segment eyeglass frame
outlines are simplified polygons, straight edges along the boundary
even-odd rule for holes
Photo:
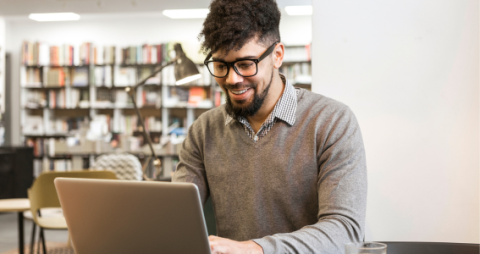
[[[258,63],[272,53],[275,47],[279,42],[277,41],[268,48],[267,49],[259,58],[255,59],[245,58],[239,59],[235,61],[229,62],[218,60],[213,60],[207,61],[208,59],[212,57],[212,53],[209,53],[204,61],[204,63],[209,71],[211,75],[217,78],[224,78],[228,76],[231,66],[237,74],[243,77],[250,77],[255,76],[258,72]],[[245,76],[239,73],[239,72],[235,66],[235,63],[242,61],[246,61],[245,60],[253,61],[254,62],[256,66],[256,70],[255,74],[251,75]],[[215,76],[212,72],[208,67],[208,63],[210,63],[211,62],[219,62],[223,63],[228,66],[226,74],[223,76]]]

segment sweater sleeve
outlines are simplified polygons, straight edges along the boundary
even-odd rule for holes
[[[318,200],[318,207],[317,222],[312,225],[308,225],[294,232],[276,234],[253,240],[263,248],[265,254],[278,253],[345,253],[345,243],[363,240],[366,208],[367,186],[366,161],[363,143],[360,130],[355,117],[347,106],[327,123],[321,123],[329,128],[320,127],[316,133],[318,168],[317,184]]]
[[[202,203],[204,205],[209,196],[209,191],[203,159],[203,142],[201,138],[202,134],[202,125],[197,122],[201,121],[197,121],[189,128],[187,137],[182,144],[179,154],[179,162],[173,177],[172,182],[187,182],[196,184],[198,188]]]

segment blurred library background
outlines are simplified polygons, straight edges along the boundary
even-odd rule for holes
[[[203,63],[206,56],[200,53],[198,37],[211,0],[185,0],[177,1],[155,0],[18,0],[0,0],[0,202],[7,202],[0,204],[0,253],[22,253],[41,248],[35,238],[35,224],[32,217],[22,213],[28,210],[27,190],[42,173],[80,171],[116,167],[115,172],[119,179],[152,180],[169,181],[178,163],[178,152],[189,127],[203,113],[224,103],[226,97]],[[311,90],[311,70],[312,12],[311,1],[277,0],[282,15],[280,29],[282,41],[286,46],[286,55],[281,71],[294,85]],[[175,44],[180,44],[186,56],[193,61],[202,78],[179,85],[173,65],[169,65],[157,74],[149,78],[157,69],[176,58]],[[47,250],[64,248],[68,238],[67,231],[45,230]],[[204,209],[209,234],[215,234],[215,221],[209,200]],[[125,165],[129,165],[128,173],[119,173]],[[2,209],[13,205],[8,202],[14,202],[15,209]],[[144,80],[144,85],[134,88],[137,83]],[[62,216],[54,209],[52,216]],[[159,160],[152,160],[153,151]],[[134,101],[140,113],[135,112]]]
[[[46,171],[67,171],[90,168],[100,155],[112,153],[129,153],[135,155],[143,164],[150,154],[142,129],[141,121],[149,132],[157,155],[161,160],[161,170],[147,170],[149,177],[157,179],[170,177],[178,160],[178,149],[193,121],[206,111],[222,104],[225,100],[224,94],[209,73],[203,63],[205,56],[200,53],[200,43],[197,39],[210,1],[129,1],[100,0],[102,1],[24,1],[2,3],[0,14],[0,51],[1,101],[2,119],[0,127],[0,143],[4,146],[27,146],[33,148],[33,178]],[[311,10],[310,1],[277,1],[282,13],[280,29],[283,42],[286,46],[286,55],[281,71],[294,85],[311,90]],[[143,119],[138,118],[125,88],[134,85],[148,76],[158,67],[175,57],[172,46],[179,42],[187,56],[195,63],[203,78],[181,85],[175,85],[174,66],[168,66],[136,90],[135,98]],[[72,12],[78,15],[67,21],[34,21],[34,13]],[[287,13],[288,8],[300,5],[307,13]],[[182,15],[181,10],[199,9],[199,14]],[[179,10],[181,16],[172,16]]]
[[[429,0],[409,1],[338,1],[276,0],[282,14],[280,25],[281,40],[286,46],[286,54],[281,71],[294,86],[311,90],[344,103],[355,113],[362,130],[368,164],[368,181],[369,187],[365,237],[367,241],[390,241],[478,243],[479,239],[479,84],[478,1]],[[168,181],[178,161],[178,150],[189,127],[201,114],[224,103],[222,91],[205,69],[198,39],[211,0],[0,0],[0,199],[27,198],[26,189],[44,172],[67,173],[94,168],[104,156],[127,154],[146,172],[139,177]],[[175,57],[173,49],[178,42],[203,77],[189,83],[176,85],[173,67],[167,67],[136,89],[133,97],[126,90]],[[25,232],[19,230],[23,220],[10,210],[0,210],[0,253],[4,254],[24,243],[29,244],[32,220],[25,220]],[[47,246],[55,246],[48,242],[66,242],[69,236],[63,231],[46,231]],[[209,234],[214,224],[211,210],[204,213]],[[60,17],[34,15],[47,13],[64,13],[62,20],[46,21]],[[161,163],[149,160],[153,149]],[[138,105],[141,117],[136,114],[132,98]],[[25,236],[25,242],[20,241],[19,232]]]

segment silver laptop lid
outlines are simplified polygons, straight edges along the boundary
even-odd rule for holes
[[[141,182],[114,180],[101,180],[70,178],[55,178],[55,184],[76,254],[135,253],[187,253],[210,254],[208,237],[197,187],[193,184],[185,183]]]

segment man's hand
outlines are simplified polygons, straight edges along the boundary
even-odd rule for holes
[[[209,236],[210,247],[212,254],[263,254],[263,251],[262,247],[253,241],[246,241],[240,242],[228,239],[215,236]]]

